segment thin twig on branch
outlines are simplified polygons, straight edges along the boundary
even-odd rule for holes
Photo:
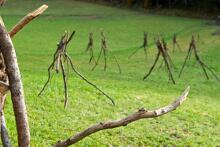
[[[11,38],[13,38],[16,33],[17,33],[25,26],[34,19],[43,13],[48,7],[48,6],[44,4],[45,5],[43,5],[39,8],[32,12],[28,14],[15,25],[9,33]]]
[[[189,86],[183,93],[182,95],[177,98],[174,102],[164,107],[160,108],[156,110],[152,110],[150,111],[143,108],[140,109],[136,112],[132,114],[125,118],[118,120],[106,122],[101,122],[88,128],[81,132],[65,140],[59,141],[52,147],[66,147],[74,144],[85,138],[95,133],[103,130],[116,128],[119,127],[126,126],[131,123],[141,119],[148,118],[153,118],[161,116],[170,112],[177,109],[186,99],[190,89]]]

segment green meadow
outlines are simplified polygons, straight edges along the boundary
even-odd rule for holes
[[[30,0],[8,0],[5,6],[0,9],[0,13],[9,31],[23,16],[45,3],[49,5],[48,10],[41,16],[33,21],[13,38],[14,45],[16,50],[23,81],[31,135],[31,146],[42,147],[50,146],[58,141],[69,137],[94,124],[104,121],[119,119],[126,116],[142,107],[151,110],[167,105],[179,96],[187,86],[191,87],[188,99],[177,110],[161,117],[141,120],[124,127],[103,131],[92,135],[79,142],[75,146],[220,146],[220,140],[220,83],[209,73],[211,79],[207,81],[200,65],[196,62],[193,53],[180,79],[178,75],[186,55],[192,35],[201,36],[197,44],[199,54],[202,60],[220,75],[220,36],[215,36],[211,34],[220,28],[214,25],[207,25],[208,20],[184,18],[183,17],[163,16],[129,10],[70,0],[50,0],[46,1],[40,0],[36,1]],[[62,74],[53,73],[53,78],[41,97],[37,96],[47,79],[47,69],[52,61],[57,43],[65,30],[70,31],[77,31],[68,48],[68,52],[75,66],[81,73],[107,93],[113,98],[116,104],[114,107],[109,100],[81,79],[70,70],[68,82],[69,88],[68,106],[64,110],[64,96]],[[160,34],[164,36],[168,44],[170,55],[175,65],[173,72],[176,82],[176,86],[169,82],[167,71],[165,67],[160,68],[161,57],[155,69],[147,80],[143,81],[142,79],[153,63],[157,53],[154,37]],[[94,42],[95,58],[99,55],[101,39],[100,30],[104,30],[110,52],[107,65],[107,72],[103,71],[104,61],[102,57],[95,71],[90,71],[94,64],[89,64],[89,54],[85,52],[90,31],[94,33]],[[5,115],[9,132],[13,146],[16,146],[17,136],[10,94],[8,95],[5,107]],[[129,60],[128,56],[143,43],[143,31],[149,32],[149,41],[148,56],[146,59],[142,49]],[[177,38],[182,50],[172,53],[172,35],[177,32]],[[123,72],[119,74],[116,63],[112,59],[112,55],[116,56]]]

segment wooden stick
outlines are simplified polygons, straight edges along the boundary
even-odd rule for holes
[[[19,66],[18,66],[16,54],[15,49],[11,40],[11,38],[5,28],[4,25],[0,24],[0,45],[1,43],[0,49],[5,60],[6,70],[6,72],[8,76],[10,88],[12,102],[13,104],[14,113],[16,121],[17,132],[18,136],[18,146],[21,147],[29,147],[30,145],[30,134],[29,129],[28,118],[26,109],[25,100],[23,89],[23,86],[20,73]],[[3,20],[0,20],[0,22],[4,23],[3,22]]]
[[[155,67],[157,63],[161,53],[159,50],[152,66],[151,67],[149,71],[143,78],[143,80],[147,79],[148,77],[151,73]]]
[[[4,107],[5,101],[7,91],[9,90],[9,85],[7,83],[0,81],[0,102],[1,100],[0,105],[0,119],[1,129],[0,133],[1,131],[1,135],[2,145],[5,147],[12,147],[11,142],[10,144],[10,140],[7,129],[4,115],[4,109],[3,111]]]
[[[180,97],[179,97],[172,103],[164,107],[160,108],[156,110],[149,111],[143,108],[140,109],[136,112],[132,114],[125,118],[118,120],[106,122],[102,122],[92,126],[77,134],[67,139],[62,141],[58,141],[53,147],[66,147],[74,144],[78,142],[86,137],[95,133],[103,130],[117,128],[117,127],[126,126],[131,123],[141,119],[148,118],[153,118],[161,116],[170,112],[174,110],[182,104],[186,99],[190,88],[188,87],[183,93]]]
[[[68,54],[66,54],[66,56],[70,63],[72,69],[76,75],[77,75],[86,82],[100,92],[105,96],[111,101],[114,106],[115,104],[115,103],[113,99],[114,98],[112,98],[99,88],[94,84],[88,80],[81,74],[78,72],[74,66],[72,61]]]
[[[45,5],[43,5],[39,8],[32,12],[28,14],[15,25],[9,33],[10,37],[13,38],[15,34],[16,34],[25,26],[34,19],[43,13],[48,7],[48,6],[44,4]]]

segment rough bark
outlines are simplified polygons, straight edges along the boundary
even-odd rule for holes
[[[6,72],[8,76],[11,94],[11,97],[13,105],[14,113],[16,121],[16,124],[18,136],[18,146],[21,147],[28,147],[30,144],[30,136],[28,120],[25,102],[25,99],[23,89],[20,72],[17,61],[17,59],[14,46],[9,35],[3,25],[0,23],[0,45],[0,49],[4,58],[6,67]],[[2,22],[4,21],[0,20],[0,22]]]
[[[111,129],[123,126],[126,126],[131,123],[141,119],[148,118],[152,118],[161,116],[170,112],[174,110],[179,106],[183,103],[182,102],[186,100],[190,88],[188,87],[181,96],[177,98],[174,102],[169,105],[166,106],[158,109],[156,110],[149,111],[143,108],[138,110],[138,111],[125,118],[119,120],[107,122],[102,122],[92,126],[77,134],[67,139],[62,141],[58,141],[53,147],[66,147],[76,143],[79,141],[92,134],[102,130]]]

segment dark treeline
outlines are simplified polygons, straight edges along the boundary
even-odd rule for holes
[[[87,0],[91,2],[96,2],[101,1],[109,3],[109,4],[121,7],[141,8],[148,9],[179,9],[188,10],[205,12],[212,13],[216,13],[220,12],[220,0]]]

